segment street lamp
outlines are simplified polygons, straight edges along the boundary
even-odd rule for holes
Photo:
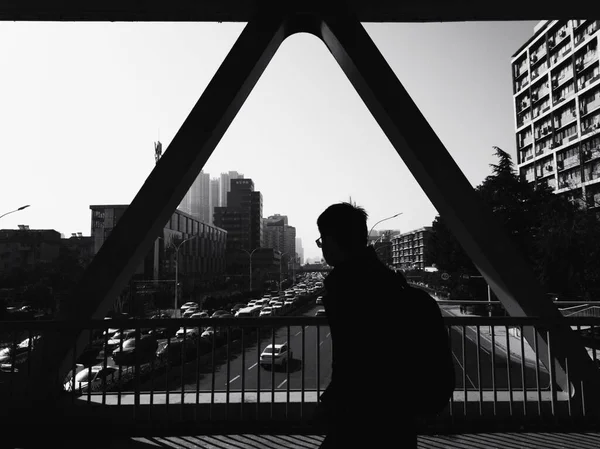
[[[175,272],[175,286],[174,305],[175,313],[178,309],[178,253],[180,249],[184,243],[195,238],[199,237],[199,235],[195,235],[184,240],[177,245],[172,242],[168,244],[174,248],[175,248],[176,255]],[[165,240],[162,236],[157,238]]]
[[[24,205],[26,206],[19,207],[19,208],[9,212],[5,213],[2,215],[0,215],[0,219],[1,218],[12,213],[23,210],[24,209],[30,207],[30,205]]]
[[[368,236],[370,236],[374,228],[380,223],[391,219],[403,214],[402,212],[401,212],[387,218],[385,218],[375,223],[369,232]]]
[[[247,250],[243,249],[240,248],[239,250],[244,252],[249,255],[249,290],[252,291],[252,256],[255,251],[259,249],[260,249],[260,247],[256,247],[252,252],[248,252]]]

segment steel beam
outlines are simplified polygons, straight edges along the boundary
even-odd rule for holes
[[[511,316],[530,316],[562,321],[562,316],[555,305],[546,299],[529,265],[494,217],[489,207],[484,204],[400,82],[359,21],[348,14],[344,17],[339,15],[323,17],[320,36],[355,88],[394,147],[422,188]],[[564,364],[567,359],[570,379],[577,393],[581,395],[581,382],[585,384],[586,405],[596,407],[600,386],[598,371],[575,333],[564,323],[553,328],[552,350],[556,363],[557,383],[566,392],[568,385]],[[541,333],[538,354],[546,366],[550,366],[545,335]],[[534,335],[530,333],[525,337],[532,347]]]
[[[283,16],[274,10],[267,15],[263,15],[248,23],[218,70],[167,149],[118,223],[91,263],[57,319],[61,320],[102,319],[110,309],[114,300],[126,285],[192,184],[226,131],[286,35],[284,25]],[[54,385],[66,376],[73,363],[73,334],[48,334],[33,355],[35,361],[33,374],[37,379],[30,383],[40,389],[38,394],[56,387],[48,386],[48,372],[58,372],[58,379],[52,379]],[[88,340],[86,332],[77,337],[76,355],[82,352]]]
[[[256,15],[259,7],[272,0],[171,0],[167,2],[160,0],[108,0],[98,1],[62,0],[58,1],[46,0],[3,0],[0,4],[0,20],[13,21],[95,21],[126,22],[135,21],[158,22],[248,22]],[[361,22],[383,22],[387,23],[414,22],[513,20],[539,20],[541,14],[546,19],[588,18],[597,16],[597,7],[594,2],[578,0],[571,1],[568,8],[549,8],[546,0],[506,0],[500,3],[480,2],[457,0],[400,1],[396,0],[286,0],[278,4],[294,4],[299,6],[316,3],[341,5],[354,11]]]

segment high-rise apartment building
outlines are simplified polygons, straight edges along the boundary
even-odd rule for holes
[[[513,55],[512,65],[517,151],[517,164],[521,177],[532,183],[545,183],[558,194],[565,194],[572,200],[591,208],[598,208],[600,203],[600,71],[598,54],[599,20],[553,20],[539,22],[534,31],[534,35]]]
[[[197,220],[206,223],[210,223],[211,214],[210,205],[210,175],[201,171],[188,191],[182,201],[178,209],[190,215]]]
[[[219,207],[227,207],[228,203],[228,199],[227,195],[231,189],[231,180],[236,179],[243,179],[244,175],[239,173],[236,171],[230,171],[227,173],[222,173],[220,176],[220,185],[219,189],[220,201]]]

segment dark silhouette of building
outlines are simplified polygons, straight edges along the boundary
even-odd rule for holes
[[[39,264],[52,262],[60,256],[61,237],[60,233],[54,230],[33,230],[25,225],[19,225],[19,229],[6,229],[0,230],[0,273],[8,273],[17,268],[28,270],[34,269]]]
[[[262,194],[254,189],[253,179],[231,179],[231,190],[227,195],[227,206],[214,208],[214,221],[215,225],[227,231],[227,251],[228,257],[233,257],[242,250],[250,251],[263,246],[262,231]]]
[[[168,278],[173,280],[175,272],[175,264],[177,263],[178,273],[184,283],[186,278],[200,282],[209,281],[216,277],[223,276],[225,271],[225,249],[226,233],[223,229],[204,223],[177,209],[165,226],[161,238],[157,239],[153,248],[138,268],[136,274],[146,279],[158,280]],[[92,237],[94,245],[94,255],[98,252],[129,205],[92,205]],[[187,239],[191,239],[182,245],[176,254],[175,246]]]
[[[83,266],[87,266],[92,260],[95,254],[94,249],[94,239],[90,236],[84,236],[80,233],[72,233],[71,238],[61,238],[61,250],[63,254],[67,254],[77,259],[78,262]]]

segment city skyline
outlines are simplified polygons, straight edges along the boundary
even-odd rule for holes
[[[6,193],[0,214],[31,203],[28,209],[3,217],[0,228],[14,228],[23,223],[34,229],[54,229],[67,236],[74,232],[91,235],[90,204],[130,204],[155,165],[152,143],[160,139],[164,152],[245,25],[233,23],[52,23],[4,22],[0,30],[5,45],[0,51],[5,65],[0,86],[3,101],[0,117],[5,125],[3,143],[11,151],[0,166],[0,186]],[[437,213],[322,43],[312,36],[300,33],[285,41],[203,169],[205,173],[224,173],[234,169],[254,179],[264,197],[264,216],[286,213],[304,243],[305,259],[322,257],[314,242],[318,236],[316,218],[328,205],[352,198],[369,213],[369,226],[400,211],[404,214],[385,223],[385,227],[407,231],[429,225]],[[516,158],[512,97],[511,56],[532,34],[537,21],[409,24],[365,24],[365,28],[473,186],[489,175],[489,164],[494,163],[492,146],[499,146]]]

